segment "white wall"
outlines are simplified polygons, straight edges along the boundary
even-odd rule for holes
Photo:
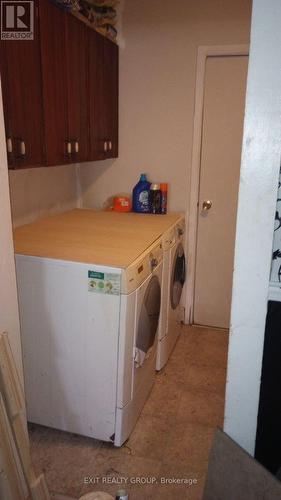
[[[35,168],[9,171],[10,190],[13,225],[17,226],[28,223],[45,216],[69,210],[77,206],[78,202],[77,189],[77,167],[74,165],[64,165],[66,166]]]
[[[149,0],[121,0],[122,13],[120,45],[120,152],[118,160],[80,164],[80,177],[84,206],[100,208],[107,198],[119,192],[130,192],[142,171],[147,172],[152,180],[166,181],[170,183],[169,206],[171,210],[187,211],[192,141],[195,86],[195,74],[197,50],[197,45],[247,43],[249,38],[251,0],[187,0]],[[76,185],[76,166],[68,166],[9,171],[13,224],[16,226],[31,222],[39,217],[71,209],[79,204],[79,189]]]
[[[225,418],[224,429],[229,435],[250,453],[254,452],[256,432],[264,336],[273,234],[281,150],[281,33],[280,29],[281,9],[280,0],[254,0],[246,105],[238,210],[230,339],[228,365]]]
[[[88,207],[100,207],[107,198],[119,192],[131,192],[141,172],[147,172],[151,180],[170,183],[169,202],[169,209],[185,211],[188,205],[189,183],[192,143],[195,89],[195,77],[197,50],[198,45],[237,44],[249,42],[251,0],[173,0],[127,0],[123,6],[122,28],[120,49],[120,156],[116,161],[97,162],[80,166],[82,192],[84,205]]]
[[[0,221],[0,247],[1,251],[0,258],[0,332],[4,331],[8,333],[12,350],[22,382],[23,382],[22,359],[18,308],[17,297],[14,256],[12,236],[12,230],[9,193],[8,174],[6,156],[6,144],[3,117],[1,87],[0,90]]]

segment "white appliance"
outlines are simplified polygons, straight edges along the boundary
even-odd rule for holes
[[[158,241],[127,269],[100,266],[46,258],[16,255],[17,274],[21,320],[28,421],[112,442],[120,447],[132,430],[154,382],[155,370],[158,320],[160,312],[162,269],[162,242]]]
[[[162,297],[162,306],[159,329],[159,334],[157,352],[156,369],[161,370],[167,362],[180,332],[180,323],[183,319],[181,309],[181,303],[182,295],[186,274],[186,265],[184,247],[185,220],[182,216],[173,227],[164,233],[162,240],[164,253],[163,260]]]

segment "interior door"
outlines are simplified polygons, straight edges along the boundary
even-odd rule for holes
[[[220,57],[208,57],[206,61],[203,118],[201,154],[200,183],[198,205],[198,223],[195,280],[194,313],[194,323],[198,324],[225,328],[229,328],[231,300],[237,203],[240,169],[248,58],[247,56],[222,56]]]

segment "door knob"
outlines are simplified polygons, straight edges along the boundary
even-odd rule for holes
[[[212,205],[212,201],[208,200],[204,200],[202,204],[202,209],[203,211],[207,211],[211,209]]]

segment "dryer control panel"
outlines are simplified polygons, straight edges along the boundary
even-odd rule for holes
[[[149,261],[151,273],[162,261],[163,259],[163,246],[161,241],[158,245],[152,249],[149,255]]]
[[[177,241],[181,240],[182,242],[185,232],[185,221],[186,220],[182,219],[175,225],[175,234]]]
[[[183,241],[183,239],[185,232],[185,219],[183,215],[173,226],[164,233],[162,238],[163,246],[163,251],[165,252],[169,250],[171,248],[179,241]]]
[[[176,240],[175,237],[175,231],[174,226],[164,233],[163,238],[163,250],[166,251],[174,245]]]

